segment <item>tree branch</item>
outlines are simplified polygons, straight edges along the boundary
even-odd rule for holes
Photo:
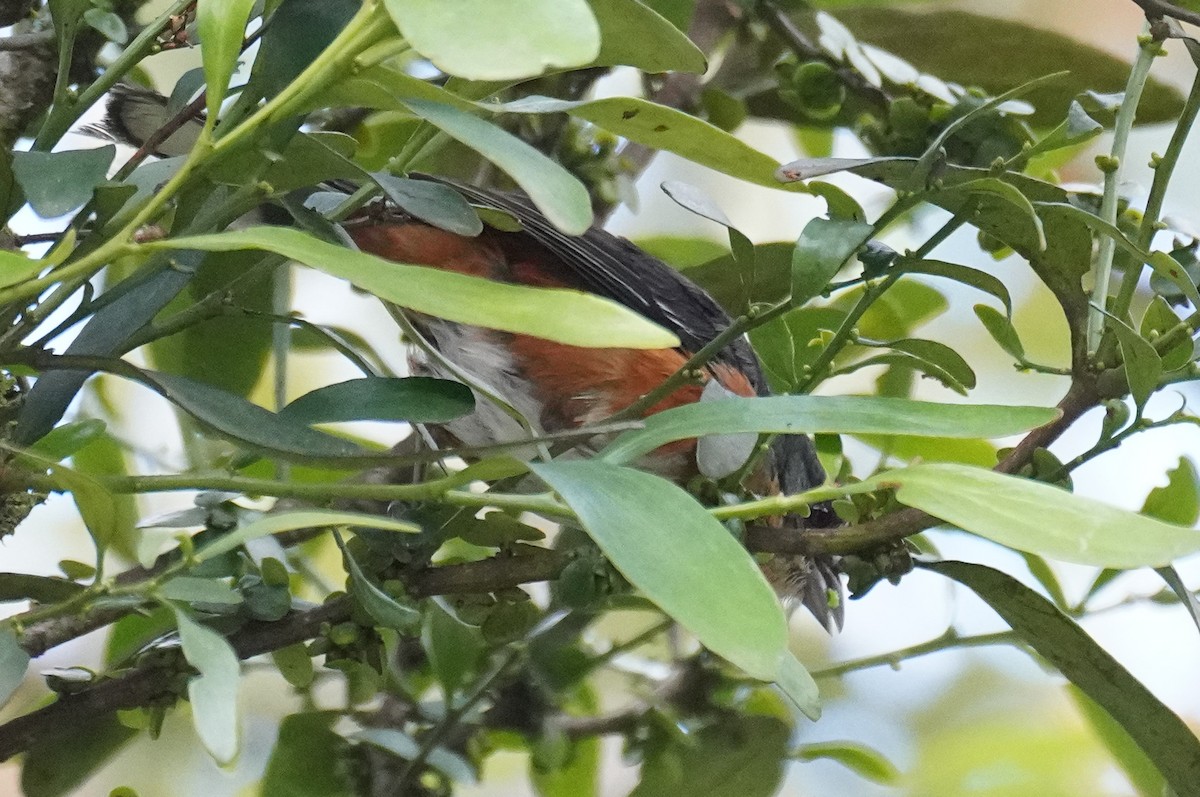
[[[1147,18],[1152,21],[1168,17],[1200,26],[1200,12],[1185,9],[1164,0],[1131,0],[1137,5],[1142,8]]]
[[[76,694],[62,695],[53,703],[0,726],[0,761],[6,760],[43,742],[75,733],[92,721],[118,710],[144,706],[170,694],[181,671],[172,663],[157,660],[102,682]],[[315,608],[292,613],[277,622],[251,621],[228,638],[240,659],[245,659],[313,638],[325,623],[336,623],[350,617],[351,598],[343,597]]]

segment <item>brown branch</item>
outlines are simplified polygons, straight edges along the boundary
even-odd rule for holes
[[[91,722],[118,710],[145,706],[170,695],[181,673],[175,664],[157,660],[113,678],[101,681],[94,686],[75,694],[60,696],[54,703],[0,725],[0,762],[49,740],[78,732]],[[350,617],[351,602],[349,597],[343,597],[313,609],[292,613],[277,622],[249,622],[228,639],[241,660],[313,638],[325,623],[336,623]]]

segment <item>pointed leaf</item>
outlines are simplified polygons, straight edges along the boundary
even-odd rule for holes
[[[390,200],[411,215],[441,229],[456,234],[471,237],[479,235],[483,230],[483,223],[476,212],[462,196],[450,186],[432,181],[401,178],[381,171],[371,175]]]
[[[1016,330],[1009,318],[988,305],[977,304],[972,307],[977,316],[995,342],[1008,354],[1019,360],[1024,360],[1025,354],[1023,346]]]
[[[984,566],[952,561],[921,565],[960,582],[974,591],[998,613],[1033,649],[1108,713],[1130,736],[1180,797],[1200,794],[1200,742],[1187,725],[1076,624],[1044,598],[1009,576]]]
[[[539,288],[511,285],[430,268],[396,263],[333,245],[296,230],[273,227],[256,227],[217,234],[175,239],[142,245],[157,248],[188,248],[222,251],[250,248],[274,251],[350,282],[393,304],[454,321],[536,336],[570,345],[594,347],[671,348],[680,344],[675,336],[614,302],[572,290]]]
[[[407,633],[420,624],[421,616],[420,611],[400,603],[377,586],[366,576],[343,542],[339,534],[335,532],[334,537],[342,554],[345,565],[354,586],[353,595],[371,617],[380,627],[393,629]]]
[[[248,20],[255,0],[202,0],[197,4],[196,22],[201,42],[201,55],[205,75],[208,119],[215,123],[235,69],[242,45]]]
[[[635,586],[710,649],[754,677],[766,680],[777,679],[786,647],[786,626],[777,598],[752,559],[725,528],[679,487],[650,474],[593,461],[534,464],[531,469],[564,499],[614,566]]]
[[[415,525],[382,516],[349,512],[314,509],[267,515],[240,527],[198,550],[195,555],[196,561],[203,562],[234,550],[252,540],[266,536],[296,529],[321,527],[357,526],[407,533],[415,533],[421,530]]]
[[[729,133],[707,122],[673,108],[634,97],[617,97],[575,102],[539,96],[532,96],[499,105],[486,104],[482,106],[490,110],[513,113],[543,113],[564,112],[647,147],[670,152],[719,172],[756,184],[774,188],[782,187],[774,175],[779,165],[775,159],[755,149]]]
[[[875,230],[872,225],[847,219],[832,220],[817,218],[807,223],[797,243],[792,262],[792,303],[797,306],[820,294],[832,278],[869,239]]]
[[[294,400],[280,411],[280,416],[305,424],[363,420],[390,421],[404,421],[412,423],[445,423],[469,414],[475,407],[474,395],[469,388],[459,382],[423,377],[391,378],[372,377],[350,380],[314,390]]]
[[[871,479],[877,484],[897,487],[896,500],[922,510],[970,532],[1007,546],[1062,561],[1095,566],[1125,569],[1164,566],[1174,560],[1200,550],[1200,531],[1171,525],[1045,484],[978,468],[946,463],[933,463],[886,472]]]
[[[697,403],[661,412],[647,418],[643,429],[626,432],[600,453],[609,462],[628,463],[666,443],[716,432],[728,434],[746,432],[794,434],[856,433],[891,434],[962,438],[998,437],[1021,433],[1053,421],[1057,416],[1057,410],[1047,408],[988,405],[955,405],[887,398],[859,397],[776,396],[763,398],[744,398]]]
[[[646,73],[658,73],[672,71],[703,73],[708,65],[704,54],[682,31],[661,15],[659,11],[635,0],[590,0],[590,4],[601,32],[601,48],[593,64],[602,66],[626,65],[635,67]]]
[[[215,631],[197,622],[181,607],[173,606],[178,626],[181,645],[185,658],[200,673],[188,681],[188,696],[192,707],[193,723],[200,739],[215,761],[223,765],[232,762],[238,753],[240,732],[237,711],[237,696],[240,667],[237,655],[226,639]]]

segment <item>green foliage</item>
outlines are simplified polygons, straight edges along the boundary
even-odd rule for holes
[[[1136,514],[1071,492],[1073,470],[1145,430],[1198,422],[1189,405],[1159,417],[1157,395],[1198,375],[1200,294],[1194,241],[1160,221],[1162,202],[1199,104],[1146,73],[1161,42],[1143,37],[1136,68],[1072,38],[968,11],[900,2],[693,2],[689,0],[462,1],[180,0],[142,29],[123,3],[47,0],[62,72],[25,146],[0,154],[0,363],[3,367],[0,532],[28,541],[47,515],[22,523],[47,491],[71,494],[92,554],[54,552],[64,577],[0,573],[0,600],[31,603],[0,628],[1,755],[25,754],[21,788],[32,797],[68,795],[136,737],[154,737],[186,696],[196,737],[221,766],[240,756],[238,697],[245,658],[302,703],[284,718],[257,790],[265,797],[442,794],[494,774],[488,763],[504,749],[527,756],[533,788],[546,797],[601,794],[610,788],[599,736],[617,735],[640,772],[632,795],[775,795],[794,764],[825,759],[888,788],[961,790],[975,759],[963,753],[936,778],[920,762],[906,775],[861,740],[820,741],[822,700],[845,700],[832,676],[953,647],[1020,642],[1061,674],[1107,752],[1142,793],[1198,794],[1200,747],[1188,726],[1080,628],[1099,592],[1126,571],[1153,566],[1167,585],[1158,596],[1200,627],[1200,603],[1177,560],[1199,552],[1200,478],[1184,456]],[[568,260],[656,150],[745,183],[824,200],[795,241],[753,243],[730,198],[672,179],[661,186],[676,203],[721,228],[722,244],[665,233],[645,245],[711,294],[733,317],[697,322],[646,285],[636,291],[658,324],[628,306],[570,287],[485,279],[503,242],[535,264],[534,231]],[[394,357],[351,319],[313,323],[292,291],[294,269],[351,286],[397,321],[388,334],[430,348],[411,322],[435,318],[488,331],[476,357],[538,339],[583,373],[586,358],[668,351],[699,335],[708,346],[633,407],[576,417],[541,394],[534,413],[506,392],[533,369],[501,363],[499,385],[425,350],[442,379],[393,374]],[[1012,630],[967,637],[952,626],[930,643],[809,672],[823,658],[814,645],[792,646],[780,592],[840,617],[835,567],[848,574],[857,597],[885,578],[903,588],[919,547],[918,566],[974,590]],[[117,80],[154,78],[158,51],[197,43],[200,66],[179,78],[170,98],[141,97],[129,136],[165,139],[111,174],[115,147],[56,151],[61,137]],[[1020,369],[1060,381],[1059,407],[983,404],[972,393],[995,376],[972,346],[930,322],[968,295],[980,327]],[[348,245],[355,226],[377,222],[422,225],[446,247],[476,245],[480,263],[413,255],[394,262]],[[918,531],[943,523],[1020,552],[1042,595],[993,567],[945,560]],[[815,435],[827,482],[786,496],[760,478],[778,435]],[[109,636],[99,671],[68,667],[46,675],[58,697],[40,709],[25,682],[34,657],[102,626]],[[1145,203],[1131,201],[1119,169],[1133,123],[1175,123]],[[723,344],[748,339],[775,395],[739,396],[702,377]],[[148,387],[181,413],[182,450],[138,441],[139,407],[107,374]],[[750,118],[777,121],[813,155],[784,165],[733,133]],[[1064,341],[1024,322],[1020,271],[1037,278],[1068,329]],[[1060,184],[1054,172],[1109,127],[1115,140],[1086,187]],[[395,451],[316,425],[365,420],[419,426]],[[1091,408],[1105,409],[1092,445],[1069,460],[1052,444]],[[512,421],[510,440],[450,439],[474,411]],[[193,507],[143,520],[138,496],[181,489],[196,495]],[[1078,602],[1055,571],[1058,560],[1101,569]],[[643,275],[595,265],[598,283],[629,287]],[[640,96],[614,96],[616,66],[641,80]],[[25,205],[61,232],[28,239]],[[704,398],[642,418],[640,411],[685,395]],[[118,44],[97,62],[82,45],[90,37]],[[474,185],[529,197],[490,204]],[[841,439],[849,434],[879,453],[867,461]],[[1002,763],[1023,741],[1009,738],[988,760]],[[955,391],[955,404],[924,400],[926,389]],[[1070,354],[1049,366],[1029,359],[1046,349]],[[646,468],[657,453],[673,456],[670,473]],[[314,352],[362,372],[349,379]],[[852,135],[860,158],[835,157]],[[53,236],[48,252],[21,249]],[[872,620],[852,605],[848,623]]]

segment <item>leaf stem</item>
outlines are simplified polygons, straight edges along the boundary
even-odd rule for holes
[[[1135,120],[1137,107],[1154,59],[1161,50],[1161,42],[1152,36],[1144,35],[1139,41],[1139,49],[1127,82],[1123,100],[1116,116],[1112,146],[1104,168],[1104,190],[1100,213],[1100,218],[1114,227],[1117,223],[1118,193],[1129,136]],[[1109,285],[1115,253],[1115,240],[1110,236],[1101,236],[1097,258],[1092,267],[1092,303],[1096,306],[1089,310],[1086,341],[1089,356],[1096,354],[1105,329],[1105,317],[1102,309],[1107,308]]]
[[[1136,244],[1140,250],[1148,251],[1158,227],[1167,190],[1184,145],[1200,111],[1200,72],[1198,72],[1167,147],[1163,155],[1153,160],[1154,176],[1143,215]],[[1124,274],[1119,292],[1113,303],[1112,312],[1122,318],[1129,309],[1139,280],[1145,265],[1130,262]]]

